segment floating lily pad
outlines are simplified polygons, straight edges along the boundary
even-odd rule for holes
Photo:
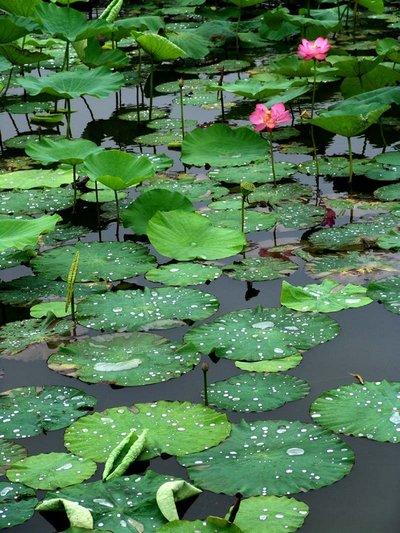
[[[280,374],[265,375],[263,374],[252,374],[246,373],[224,380],[210,384],[208,388],[208,397],[210,405],[215,406],[220,409],[249,412],[262,412],[278,408],[288,402],[297,400],[303,398],[308,394],[310,389],[308,385],[305,381],[292,376]]]
[[[280,372],[288,370],[297,366],[301,363],[302,359],[302,355],[298,353],[292,356],[284,357],[284,358],[268,360],[252,362],[240,361],[235,361],[235,366],[243,370],[250,372]]]
[[[396,201],[400,200],[400,183],[395,183],[397,184],[393,184],[381,187],[374,192],[374,196],[380,200],[385,201]]]
[[[12,215],[32,215],[46,213],[52,213],[69,208],[74,204],[74,192],[70,189],[60,188],[58,189],[44,189],[46,190],[33,189],[24,191],[14,190],[0,193],[0,214]]]
[[[39,136],[38,134],[28,133],[30,134],[21,134],[10,138],[5,141],[4,144],[7,148],[17,149],[18,150],[22,150],[30,143],[38,141],[42,139],[52,139],[52,138],[56,139],[60,138],[60,134],[52,134],[54,135],[48,134]]]
[[[258,187],[255,191],[250,194],[248,198],[248,202],[260,202],[267,203],[271,205],[278,205],[287,202],[298,202],[304,199],[309,199],[313,194],[311,187],[297,183],[290,183],[286,184],[279,184],[275,185],[269,184]]]
[[[387,234],[382,236],[377,239],[376,244],[378,247],[384,250],[396,250],[400,249],[400,231],[390,230]]]
[[[351,284],[341,285],[333,280],[327,279],[318,285],[314,284],[303,286],[294,286],[284,280],[282,283],[281,300],[281,304],[288,308],[301,311],[323,312],[321,313],[336,312],[345,309],[363,307],[373,301],[366,295],[367,289],[361,286]]]
[[[267,144],[262,138],[250,129],[246,127],[242,127],[234,129],[222,124],[215,124],[207,128],[198,128],[187,134],[182,144],[182,162],[188,165],[201,166],[208,164],[212,166],[237,166],[265,159],[267,150]]]
[[[147,127],[151,129],[168,131],[169,130],[180,130],[182,126],[181,118],[162,118],[153,120],[147,124]],[[189,119],[184,119],[184,127],[186,132],[190,130],[197,126],[198,122],[197,120]]]
[[[181,456],[196,451],[203,450],[216,445],[226,438],[230,432],[230,424],[225,415],[199,404],[194,404],[187,402],[175,402],[159,401],[154,403],[136,404],[130,408],[124,407],[112,408],[100,413],[95,413],[71,425],[65,432],[65,445],[72,453],[99,462],[105,462],[110,452],[132,430],[138,433],[148,429],[145,447],[138,460],[146,460],[164,453]]]
[[[149,121],[150,116],[149,115],[149,109],[140,109],[138,118],[138,111],[132,111],[118,115],[118,119],[126,121],[139,122],[144,122]],[[158,108],[152,108],[152,119],[160,119],[164,118],[168,115],[168,111],[166,109]]]
[[[274,212],[278,220],[278,223],[283,225],[286,228],[305,228],[317,225],[321,223],[326,213],[325,209],[321,207],[308,204],[294,203],[289,203],[277,207]]]
[[[266,495],[285,495],[322,487],[336,482],[349,473],[354,462],[354,454],[350,447],[336,436],[314,425],[293,421],[277,420],[260,421],[248,423],[242,419],[240,424],[233,425],[231,436],[224,442],[211,450],[190,455],[179,459],[180,463],[188,469],[189,476],[198,487],[218,493],[233,494],[239,492],[245,496]]]
[[[34,219],[26,219],[10,217],[4,215],[0,215],[0,252],[10,249],[21,250],[30,247],[35,247],[41,235],[52,231],[57,223],[62,219],[58,214],[53,215],[47,215]]]
[[[309,508],[307,504],[293,498],[270,496],[258,496],[244,499],[243,499],[235,519],[235,524],[240,527],[243,533],[285,533],[297,531],[302,525],[309,512]]]
[[[162,189],[166,189],[178,192],[185,196],[192,202],[201,201],[212,198],[218,198],[225,195],[230,191],[227,188],[217,185],[210,180],[206,179],[196,179],[187,175],[180,175],[176,179],[168,178],[164,178],[153,180],[146,185],[145,190]]]
[[[400,277],[396,277],[380,281],[370,283],[367,288],[367,295],[373,299],[382,302],[385,308],[389,311],[396,314],[400,314]]]
[[[85,414],[95,406],[97,399],[75,388],[51,386],[43,387],[25,387],[13,389],[0,394],[0,404],[1,412],[0,416],[1,438],[24,438],[39,435],[43,432],[64,428]]]
[[[72,170],[60,168],[58,169],[38,169],[22,170],[0,174],[0,189],[22,189],[47,188],[59,188],[60,186],[72,183],[73,179]]]
[[[203,520],[196,520],[192,521],[184,520],[175,520],[166,524],[158,530],[158,533],[204,533],[218,533],[222,532],[229,533],[242,533],[243,530],[234,524],[222,518],[210,516]]]
[[[211,265],[190,262],[186,263],[174,263],[158,267],[158,268],[149,270],[145,276],[148,280],[172,286],[178,286],[199,285],[218,278],[222,273],[221,268]]]
[[[347,158],[334,156],[326,156],[324,157],[318,157],[318,166],[320,175],[335,177],[349,177],[349,162]],[[374,164],[367,159],[360,159],[362,160],[355,159],[353,162],[353,171],[355,175],[365,175],[366,171]],[[314,160],[310,160],[298,164],[298,168],[299,172],[311,175],[315,175],[316,171],[316,164]]]
[[[7,250],[0,253],[0,269],[6,269],[18,266],[22,263],[28,263],[31,258],[35,256],[35,251],[32,249],[26,249],[21,251],[13,250]]]
[[[27,453],[26,449],[22,446],[13,442],[8,441],[0,438],[0,475],[3,475],[8,468],[14,463],[26,457]]]
[[[164,131],[158,130],[156,132],[145,134],[135,137],[135,142],[146,146],[172,146],[177,147],[182,144],[182,132],[179,130],[168,130]]]
[[[298,268],[296,264],[291,261],[270,257],[264,258],[248,258],[244,259],[240,262],[229,264],[223,267],[223,271],[229,276],[235,279],[252,282],[273,280],[294,273]]]
[[[200,214],[181,210],[176,210],[167,212],[158,212],[152,217],[148,224],[147,232],[150,242],[159,253],[172,258],[183,261],[199,258],[208,260],[224,258],[235,255],[241,251],[246,243],[244,236],[239,230],[217,227]]]
[[[66,310],[66,304],[65,300],[53,300],[51,301],[38,303],[30,307],[30,316],[34,318],[42,318],[47,317],[48,313],[52,313],[56,318],[63,318],[69,316],[71,313],[70,306],[68,306]]]
[[[221,182],[239,184],[243,181],[253,183],[272,183],[274,179],[272,171],[272,167],[270,161],[267,161],[250,164],[243,166],[238,166],[234,168],[216,168],[209,172],[209,177],[213,180]],[[275,165],[276,180],[278,181],[289,177],[296,172],[296,166],[291,163],[285,162],[276,162]]]
[[[165,288],[153,289],[145,288],[143,292],[138,290],[113,292],[101,295],[92,295],[79,305],[78,316],[79,322],[87,327],[109,331],[128,331],[158,329],[164,329],[182,324],[181,320],[200,320],[211,316],[216,310],[219,304],[216,298],[209,294],[197,290],[184,288]]]
[[[46,495],[49,500],[61,498],[75,502],[90,510],[94,521],[94,527],[104,531],[111,531],[115,533],[120,533],[156,530],[167,521],[156,504],[156,493],[162,484],[177,479],[170,476],[161,475],[148,469],[143,476],[137,474],[130,476],[119,477],[106,482],[100,481],[85,483],[71,487]],[[39,505],[38,510],[46,510],[45,503]],[[190,497],[193,493],[189,493],[186,497]]]
[[[267,231],[274,227],[277,219],[274,213],[269,213],[246,209],[244,215],[244,229],[245,233],[257,231]],[[234,229],[241,229],[241,212],[236,209],[228,209],[226,210],[212,211],[204,213],[204,214],[211,222],[217,226]]]
[[[131,243],[110,242],[102,243],[97,242],[85,243],[79,242],[71,246],[63,246],[45,252],[30,262],[34,270],[47,279],[61,279],[66,280],[74,254],[79,251],[79,261],[77,277],[77,282],[82,282],[102,280],[120,280],[143,274],[155,265],[155,258],[149,254],[147,248],[141,244]]]
[[[96,470],[97,465],[92,461],[66,453],[47,453],[27,457],[13,464],[7,471],[6,476],[12,481],[22,483],[32,488],[44,490],[50,490],[80,483],[91,477]]]
[[[0,518],[0,529],[4,529],[19,525],[30,519],[34,513],[35,508],[38,502],[35,491],[19,483],[0,482],[0,503],[1,507]]]
[[[339,328],[338,324],[327,316],[304,314],[293,312],[283,308],[266,308],[259,307],[252,309],[246,309],[229,313],[212,322],[191,329],[185,336],[185,341],[194,344],[199,351],[207,354],[213,352],[219,357],[224,357],[235,360],[256,361],[267,359],[281,358],[296,355],[299,350],[306,350],[321,343],[332,339],[338,334]]]
[[[311,407],[311,415],[315,422],[332,431],[358,437],[365,437],[376,441],[396,443],[400,441],[400,382],[389,382],[384,380],[380,382],[366,382],[362,384],[353,384],[326,391],[315,400]]]
[[[69,332],[70,323],[66,321],[61,321],[50,325],[47,320],[42,320],[33,318],[7,323],[0,328],[0,353],[3,355],[13,355],[18,353],[30,346],[34,344],[42,343],[60,339]]]
[[[231,72],[235,72],[240,71],[250,66],[250,62],[243,60],[238,60],[228,59],[215,64],[205,66],[187,67],[179,68],[177,72],[191,73],[196,75],[200,73],[209,74],[219,74],[222,70],[226,73]]]
[[[143,333],[104,335],[76,342],[60,348],[56,353],[51,355],[48,361],[49,367],[53,370],[72,377],[77,377],[82,381],[93,383],[104,382],[124,386],[137,386],[160,382],[175,378],[192,369],[199,361],[199,354],[189,345],[179,346],[158,335]]]

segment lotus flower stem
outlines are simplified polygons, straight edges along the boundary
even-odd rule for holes
[[[204,393],[204,405],[207,406],[209,405],[208,398],[208,390],[207,373],[209,369],[209,365],[205,362],[202,366],[203,377]]]
[[[313,149],[313,160],[314,158],[316,176],[319,176],[320,172],[319,166],[319,162],[317,154],[317,149],[315,141],[314,132],[314,127],[312,124],[311,127],[310,131]]]
[[[245,233],[244,229],[245,225],[245,195],[243,190],[242,192],[241,211],[241,230],[243,234]]]
[[[275,168],[274,155],[273,144],[272,131],[269,131],[269,139],[270,151],[271,165],[273,177],[274,187],[276,187],[276,175]]]
[[[358,0],[354,0],[353,17],[353,40],[355,40],[356,31],[357,27],[358,15]]]
[[[352,148],[351,137],[349,137],[347,138],[348,142],[348,146],[349,164],[349,183],[352,183],[353,173],[353,157]]]
[[[70,41],[67,40],[66,42],[64,58],[62,68],[62,70],[69,70],[69,55],[70,45]]]
[[[140,101],[139,103],[140,96],[139,89],[140,91],[139,86],[138,84],[136,87],[136,106],[137,118],[138,126],[140,123]]]
[[[71,106],[70,99],[66,99],[66,114],[65,112],[67,125],[66,130],[66,134],[67,138],[72,138],[71,125]]]
[[[184,80],[181,78],[178,82],[179,87],[180,101],[180,112],[181,124],[182,140],[184,139],[185,135],[185,129],[184,114],[183,93]]]
[[[240,44],[239,41],[239,32],[242,15],[242,9],[243,8],[239,7],[239,13],[236,25],[236,32],[235,36],[236,44],[236,52],[239,53]]]
[[[153,98],[153,93],[154,73],[154,63],[153,58],[151,58],[151,62],[150,79],[150,95],[149,114],[149,119],[151,122],[152,118]]]
[[[119,235],[119,231],[120,215],[119,204],[118,191],[114,191],[116,207],[116,238],[118,242],[120,240]]]
[[[74,164],[73,166],[72,164],[73,176],[73,212],[74,214],[76,210],[77,190],[77,179],[76,164]]]
[[[384,153],[386,150],[387,144],[383,129],[383,126],[381,118],[380,117],[378,124],[379,122],[379,125],[380,133],[383,145],[382,153]]]
[[[311,119],[313,118],[314,114],[315,99],[316,91],[316,86],[317,66],[317,62],[315,58],[313,61],[313,87],[312,98],[311,115]]]
[[[228,520],[230,524],[234,523],[235,519],[240,507],[241,501],[243,497],[241,493],[236,493],[235,496],[235,501],[233,506],[232,506]]]
[[[98,187],[98,183],[96,179],[95,182],[95,191],[96,205],[97,225],[99,236],[99,242],[101,242],[102,241],[102,237],[100,225],[100,207],[99,200]]]
[[[0,95],[4,98],[9,88],[14,67],[11,67],[7,80],[6,85],[2,94]]]
[[[221,86],[220,95],[221,110],[222,122],[225,122],[225,117],[224,98],[224,93],[222,87],[223,82],[224,78],[224,68],[222,68],[219,80],[218,85]]]

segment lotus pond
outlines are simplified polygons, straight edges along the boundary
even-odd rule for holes
[[[18,532],[187,532],[278,533],[300,531],[312,533],[393,533],[399,530],[400,363],[399,359],[400,251],[400,8],[395,0],[319,0],[276,2],[253,0],[153,0],[146,1],[0,0],[0,386],[0,528]]]

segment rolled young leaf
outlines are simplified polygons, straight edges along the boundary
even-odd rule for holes
[[[145,442],[148,430],[146,429],[138,435],[133,429],[113,450],[112,450],[106,462],[102,478],[104,481],[112,479],[124,474],[131,463],[139,456],[143,449]]]

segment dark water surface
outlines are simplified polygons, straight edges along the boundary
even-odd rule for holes
[[[311,422],[308,412],[310,404],[322,391],[353,382],[352,373],[359,373],[367,380],[400,380],[400,335],[397,316],[388,312],[377,302],[362,308],[330,315],[341,325],[341,332],[336,338],[305,353],[303,363],[288,373],[309,381],[311,393],[305,398],[269,412],[244,414],[228,412],[230,421],[270,419],[284,419]],[[400,531],[400,447],[393,444],[343,437],[355,451],[356,463],[349,476],[331,486],[293,496],[310,504],[310,513],[301,531],[305,533],[395,533]],[[201,363],[192,371],[175,380],[149,386],[114,389],[107,385],[89,385],[53,372],[47,368],[46,359],[52,351],[45,346],[36,346],[12,358],[1,358],[0,366],[6,374],[0,382],[2,390],[29,385],[58,385],[75,386],[98,398],[97,411],[110,407],[163,399],[201,402],[202,380]],[[72,132],[74,137],[84,136],[104,146],[139,151],[132,138],[138,134],[134,124],[115,118],[115,96],[102,100],[86,98],[94,114],[94,121],[82,99],[73,102]],[[215,294],[220,302],[220,310],[208,320],[229,311],[258,305],[279,306],[281,280],[253,284],[253,289],[260,291],[256,297],[246,301],[247,283],[222,277],[208,285],[195,287]],[[210,514],[223,516],[232,501],[232,497],[203,492],[184,513],[185,518],[201,518]],[[20,441],[31,454],[54,451],[63,451],[63,430]],[[209,380],[215,381],[240,373],[231,361],[222,359],[215,363],[204,357],[210,363]],[[48,521],[36,513],[31,520],[11,531],[39,533],[56,531]],[[174,458],[151,460],[151,467],[158,472],[186,477],[185,471]],[[326,154],[341,154],[346,148],[342,138],[326,137],[321,133],[321,149],[326,149]],[[329,182],[321,178],[320,186],[324,195],[346,190],[346,178],[340,178]],[[366,146],[366,152],[370,157],[382,151],[381,140],[377,131],[372,128]],[[200,122],[213,121],[216,113],[186,106],[186,118],[198,118]],[[266,247],[273,245],[272,231],[249,234],[249,240],[260,242]],[[14,125],[4,112],[0,117],[4,140],[15,135]],[[27,312],[3,307],[1,319],[5,322],[25,317]],[[277,244],[295,241],[301,233],[282,229],[277,232]],[[314,281],[301,269],[289,279],[292,284],[306,284]],[[1,272],[1,279],[7,280],[26,274],[26,266]],[[135,105],[136,91],[132,89],[122,89],[122,101],[123,105]],[[93,211],[82,209],[76,223],[93,226]],[[176,329],[158,332],[171,339],[179,339],[189,328]],[[182,170],[178,151],[165,150],[176,161],[175,170]],[[25,117],[20,115],[13,118],[21,131],[26,130]],[[353,141],[355,154],[362,152],[364,137]],[[103,240],[114,239],[114,223],[103,234]],[[296,176],[301,182],[314,185],[314,177]],[[289,160],[305,160],[311,157],[307,155],[280,157]],[[170,104],[171,97],[156,98],[156,105]],[[154,285],[140,277],[133,281],[140,285]],[[178,110],[174,107],[171,116],[178,116]],[[96,239],[98,234],[90,234],[87,239]],[[362,189],[363,185],[356,182],[355,188]],[[144,152],[152,153],[152,148],[145,148]],[[371,181],[365,187],[371,189]]]

